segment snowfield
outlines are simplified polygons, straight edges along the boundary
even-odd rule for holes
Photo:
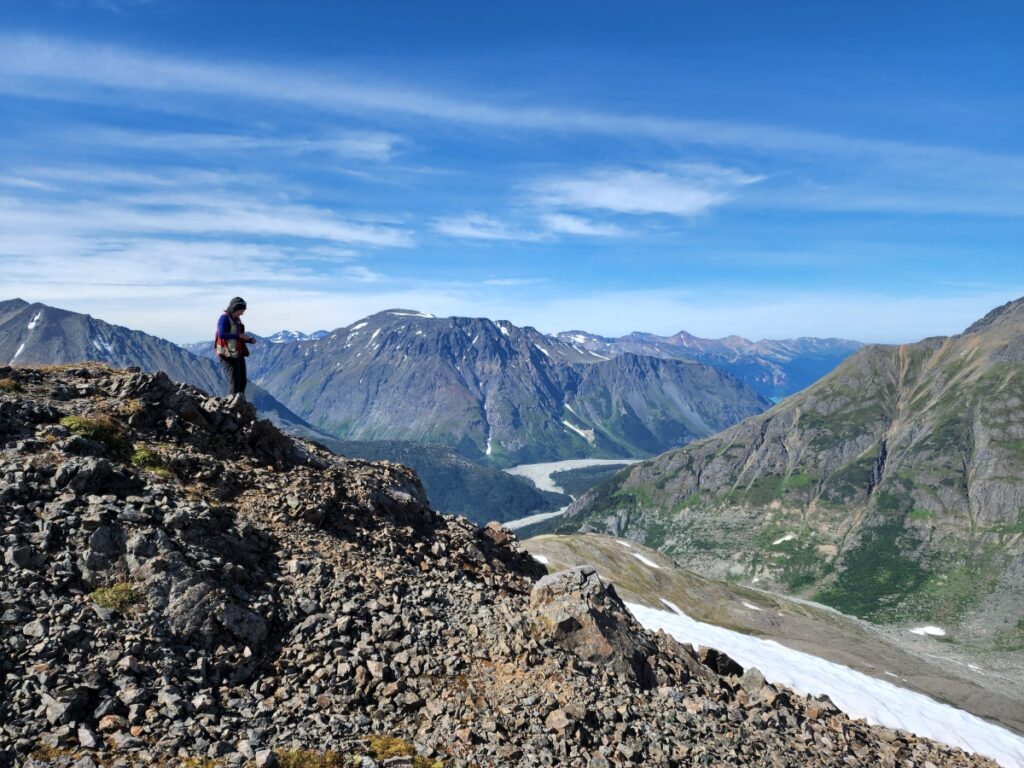
[[[773,641],[760,639],[694,620],[687,616],[672,602],[662,599],[672,613],[630,603],[628,608],[642,625],[653,632],[661,628],[680,642],[713,647],[726,653],[745,667],[757,667],[769,681],[789,687],[803,694],[827,694],[838,707],[852,717],[864,719],[873,724],[900,729],[992,758],[1006,768],[1024,768],[1024,737],[931,698],[825,660],[783,646]]]

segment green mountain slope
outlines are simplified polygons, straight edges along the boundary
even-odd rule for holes
[[[961,638],[1008,650],[1024,648],[1024,379],[1024,299],[998,308],[960,335],[899,346],[866,346],[823,380],[772,408],[716,435],[624,470],[582,497],[559,522],[559,530],[598,530],[629,536],[676,557],[688,567],[716,576],[757,582],[815,598],[851,614],[881,622],[920,620],[958,627]]]

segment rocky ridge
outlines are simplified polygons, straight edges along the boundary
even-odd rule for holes
[[[334,749],[368,767],[375,734],[406,739],[417,754],[376,758],[385,765],[653,765],[992,766],[993,762],[905,734],[850,721],[824,698],[808,698],[774,686],[711,649],[695,649],[642,630],[589,566],[549,576],[497,523],[483,528],[431,511],[416,477],[400,465],[348,460],[283,434],[243,403],[234,407],[163,375],[90,367],[0,369],[0,507],[2,511],[0,765],[67,766],[179,764],[266,765],[293,760],[298,748]]]

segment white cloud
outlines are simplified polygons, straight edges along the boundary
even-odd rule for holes
[[[482,284],[486,286],[509,287],[515,287],[544,284],[549,281],[544,278],[493,278],[483,280]]]
[[[621,168],[598,169],[579,176],[549,178],[537,182],[532,186],[535,202],[541,205],[573,209],[599,209],[628,214],[665,214],[680,217],[689,217],[701,214],[730,200],[738,188],[759,181],[761,177],[751,176],[736,170],[709,166],[681,166],[669,171],[652,171]]]
[[[113,196],[93,202],[25,201],[12,198],[0,198],[0,216],[21,231],[59,232],[84,236],[127,236],[132,234],[225,235],[254,238],[291,237],[379,247],[411,247],[414,243],[413,233],[400,228],[342,219],[332,211],[307,205],[268,202],[215,192],[207,194],[199,192],[150,192],[121,197]],[[14,234],[5,229],[4,236]]]
[[[883,158],[903,164],[908,169],[943,171],[953,176],[969,173],[973,179],[994,171],[1002,177],[1020,176],[1024,156],[989,153],[955,147],[922,145],[754,124],[640,115],[620,115],[574,108],[506,107],[476,100],[451,97],[426,89],[370,80],[363,73],[356,77],[234,62],[192,60],[121,47],[78,42],[58,38],[21,34],[0,35],[0,90],[68,99],[105,98],[99,89],[147,92],[172,92],[291,103],[338,112],[377,112],[402,113],[448,121],[495,127],[641,136],[667,141],[696,143],[711,146],[736,146],[763,150]],[[90,91],[85,94],[68,89],[72,83]]]
[[[626,234],[625,230],[615,224],[598,224],[581,217],[562,213],[541,215],[541,220],[546,228],[550,231],[559,233],[586,236],[603,237],[618,237]]]
[[[448,217],[439,219],[434,222],[434,227],[439,233],[452,237],[462,239],[473,239],[497,241],[518,241],[535,242],[543,239],[542,235],[516,228],[504,222],[487,215],[479,213],[472,213],[457,217]]]
[[[803,190],[792,176],[782,176],[794,188],[749,196],[749,202],[768,207],[1017,216],[1024,215],[1024,206],[1013,202],[1024,198],[1024,156],[956,147],[857,137],[765,125],[636,114],[623,115],[571,107],[507,106],[478,99],[453,97],[438,91],[370,78],[364,73],[326,73],[321,69],[282,68],[242,62],[204,61],[41,36],[0,34],[0,91],[29,97],[122,104],[133,100],[149,109],[157,96],[161,109],[214,110],[221,119],[226,102],[259,103],[274,110],[284,104],[328,113],[365,116],[403,115],[486,129],[582,133],[615,137],[640,137],[678,148],[682,145],[750,150],[771,157],[800,158],[799,168],[811,160],[817,176],[841,168],[819,189]],[[356,139],[339,149],[381,159],[389,156],[394,144],[372,139],[362,142]],[[716,204],[716,190],[694,193],[687,210]],[[167,94],[189,95],[187,99],[166,99]]]
[[[398,147],[404,142],[400,136],[386,131],[342,131],[323,137],[289,136],[283,137],[209,132],[159,133],[105,129],[93,130],[84,128],[74,132],[70,139],[90,146],[105,145],[162,151],[178,154],[270,151],[290,155],[320,153],[329,153],[343,158],[372,161],[387,161],[393,158]]]

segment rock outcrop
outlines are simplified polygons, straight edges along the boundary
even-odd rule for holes
[[[34,766],[299,764],[314,749],[340,764],[345,756],[364,756],[361,764],[458,766],[765,765],[991,766],[990,761],[911,736],[853,722],[826,702],[762,685],[716,658],[637,627],[613,594],[587,571],[537,584],[545,569],[519,549],[513,534],[495,524],[484,529],[430,510],[416,477],[402,466],[343,459],[282,434],[243,405],[234,407],[161,376],[92,366],[57,369],[0,368],[0,507],[2,515],[0,586],[0,765]]]

